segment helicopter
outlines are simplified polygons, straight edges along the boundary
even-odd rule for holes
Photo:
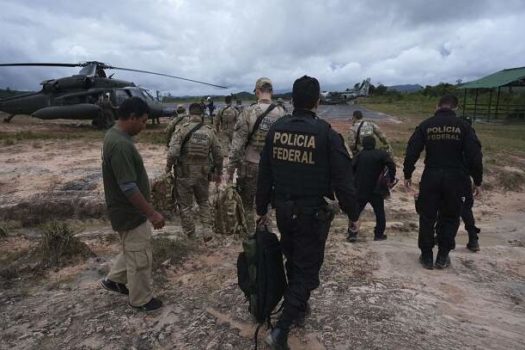
[[[115,79],[112,74],[108,76],[105,70],[121,70],[162,76],[225,89],[227,87],[177,76],[135,69],[116,67],[95,60],[81,63],[1,63],[0,67],[26,66],[51,67],[81,67],[79,73],[72,76],[47,80],[41,82],[42,87],[41,91],[21,94],[6,98],[0,100],[0,110],[10,115],[3,120],[9,123],[16,115],[25,114],[44,120],[57,119],[65,119],[92,120],[92,125],[97,128],[104,129],[111,127],[114,123],[116,110],[123,101],[131,97],[138,97],[145,101],[150,108],[150,119],[157,120],[162,116],[169,116],[173,114],[173,110],[165,107],[144,88],[136,86],[133,82]]]
[[[355,89],[347,89],[344,91],[325,91],[321,92],[320,101],[321,104],[329,105],[340,104],[346,104],[351,101],[357,98],[357,97],[368,96],[369,92],[370,84],[370,78],[365,79],[359,86],[357,83]]]

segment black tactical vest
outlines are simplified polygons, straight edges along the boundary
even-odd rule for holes
[[[306,111],[295,111],[293,115],[288,115],[275,122],[270,135],[271,141],[270,157],[272,165],[275,195],[276,200],[319,198],[330,194],[329,148],[328,139],[328,132],[330,128],[328,123],[315,117],[313,113]]]

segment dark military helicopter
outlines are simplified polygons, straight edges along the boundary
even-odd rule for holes
[[[0,64],[0,67],[21,66],[64,67],[82,67],[78,74],[72,76],[56,79],[46,80],[41,83],[42,89],[38,92],[22,94],[0,100],[0,110],[10,115],[3,121],[8,122],[16,115],[25,114],[42,119],[85,119],[92,120],[93,127],[102,128],[108,128],[114,123],[115,115],[115,109],[126,99],[130,97],[138,97],[147,102],[150,108],[150,118],[154,120],[162,116],[170,116],[174,111],[164,106],[145,89],[137,86],[132,82],[114,79],[112,74],[107,76],[105,70],[118,70],[157,75],[220,88],[226,87],[209,83],[161,73],[112,66],[96,61],[75,64],[67,63],[8,63]]]

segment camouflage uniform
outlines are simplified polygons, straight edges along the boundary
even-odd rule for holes
[[[169,147],[170,142],[173,135],[176,130],[177,129],[181,127],[185,122],[187,115],[183,113],[179,114],[178,114],[174,117],[170,121],[165,129],[166,137],[166,146]]]
[[[176,176],[176,192],[180,210],[182,227],[185,234],[191,237],[195,235],[195,224],[191,213],[194,195],[199,207],[199,214],[204,230],[204,239],[211,238],[211,214],[208,200],[209,194],[210,155],[213,163],[215,174],[220,175],[222,171],[222,165],[223,157],[216,134],[210,126],[204,125],[194,132],[181,150],[181,144],[188,133],[198,124],[202,122],[202,115],[190,115],[189,121],[185,122],[181,127],[177,129],[170,142],[168,154],[168,165],[173,164]]]
[[[258,166],[261,152],[265,142],[265,137],[271,126],[275,121],[285,115],[284,109],[278,105],[267,115],[263,119],[258,129],[253,135],[249,143],[247,144],[249,136],[253,129],[258,116],[264,113],[271,104],[271,100],[259,100],[258,102],[244,109],[239,117],[235,127],[229,155],[228,173],[232,176],[235,170],[238,169],[237,187],[243,203],[248,231],[252,233],[255,227],[254,211],[253,209],[256,190]]]
[[[227,150],[228,150],[232,140],[235,125],[237,121],[239,114],[238,110],[230,104],[228,104],[220,110],[215,117],[214,123],[215,129],[219,136],[221,142],[222,148],[226,154]]]
[[[383,147],[388,153],[392,154],[392,149],[386,137],[379,127],[373,122],[367,120],[359,119],[353,121],[348,137],[347,142],[347,146],[352,155],[355,156],[362,150],[362,139],[366,136],[374,136],[382,142]],[[359,132],[359,138],[356,146],[356,138],[357,132],[361,123],[363,123]]]

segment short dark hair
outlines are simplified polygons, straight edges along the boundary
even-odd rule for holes
[[[198,114],[199,115],[203,113],[203,109],[201,104],[199,103],[191,103],[189,107],[189,113],[194,115]]]
[[[119,106],[118,111],[118,118],[121,120],[127,120],[134,116],[135,118],[139,118],[146,114],[150,114],[150,109],[147,103],[143,100],[138,97],[132,97],[127,99]]]
[[[227,95],[225,98],[225,103],[230,104],[232,101],[232,97],[231,95]]]
[[[457,107],[459,103],[459,101],[457,97],[455,95],[451,94],[446,94],[440,98],[438,105],[440,107],[447,107],[453,109]]]
[[[353,113],[353,117],[355,117],[357,119],[362,119],[363,117],[363,115],[361,111],[359,110],[355,110]]]
[[[294,108],[299,108],[310,109],[314,107],[319,99],[320,95],[320,84],[316,78],[305,75],[294,82],[293,87],[292,95]]]

